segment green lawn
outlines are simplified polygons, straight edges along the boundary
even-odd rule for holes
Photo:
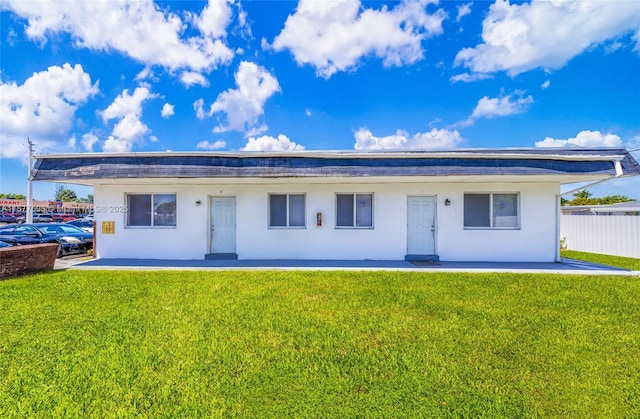
[[[375,417],[640,417],[640,277],[370,272],[141,272],[61,271],[0,282],[0,417],[287,417],[316,418]]]
[[[581,252],[569,250],[561,250],[561,257],[595,263],[610,266],[636,271],[640,271],[640,259],[625,257]]]

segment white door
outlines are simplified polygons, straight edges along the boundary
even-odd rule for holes
[[[435,255],[435,197],[427,196],[409,196],[408,203],[407,250],[408,255]]]
[[[236,218],[235,197],[226,197],[224,198],[211,198],[211,253],[235,253],[236,249]]]

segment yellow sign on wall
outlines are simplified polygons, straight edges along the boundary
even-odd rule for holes
[[[102,234],[115,234],[115,221],[102,221]]]

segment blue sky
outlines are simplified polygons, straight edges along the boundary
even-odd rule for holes
[[[411,0],[401,2],[315,1],[57,1],[3,0],[1,4],[0,143],[0,193],[26,193],[26,138],[30,137],[39,153],[152,151],[333,150],[596,146],[640,147],[640,4],[636,1],[542,1],[510,3],[506,1],[443,2]],[[623,194],[640,200],[640,177],[612,181],[592,190],[596,195]],[[55,185],[35,182],[34,197],[51,200]],[[68,185],[83,197],[92,189]]]

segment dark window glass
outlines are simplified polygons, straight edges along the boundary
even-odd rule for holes
[[[464,194],[464,227],[490,227],[490,223],[491,219],[490,214],[490,194]]]
[[[509,193],[505,194],[497,193],[493,194],[464,194],[464,227],[480,227],[503,228],[518,228],[519,223],[518,210],[518,194]]]
[[[270,195],[270,221],[269,223],[270,227],[287,227],[287,195]]]
[[[354,227],[354,194],[337,194],[337,220],[336,225],[340,227]]]
[[[305,227],[305,194],[274,194],[269,196],[269,227]]]
[[[151,205],[152,195],[144,194],[146,195],[128,195],[128,226],[151,226],[152,219],[151,216]]]
[[[337,208],[336,227],[373,227],[373,194],[336,194],[336,204]]]
[[[289,195],[289,226],[294,227],[305,227],[305,194],[297,194],[295,195]]]

